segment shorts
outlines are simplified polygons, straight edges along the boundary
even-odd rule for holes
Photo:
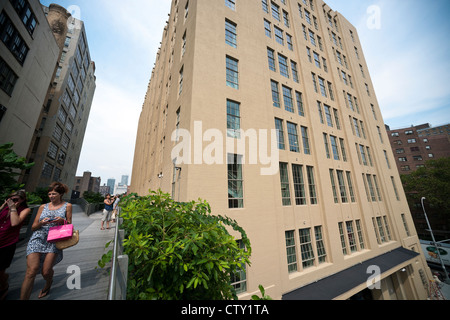
[[[16,244],[15,244],[2,248],[0,248],[0,270],[5,270],[9,268],[14,257],[14,256],[16,249]]]
[[[102,222],[107,221],[107,222],[111,221],[111,217],[112,211],[109,211],[105,209],[103,211]]]

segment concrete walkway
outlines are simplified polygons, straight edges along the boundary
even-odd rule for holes
[[[73,220],[74,228],[80,231],[80,240],[78,244],[71,248],[64,250],[64,257],[62,261],[54,267],[55,274],[52,287],[49,295],[41,300],[106,300],[109,283],[109,275],[110,265],[107,265],[104,269],[100,269],[97,264],[102,255],[112,248],[112,243],[109,248],[105,249],[106,243],[114,239],[115,224],[111,224],[111,229],[102,231],[100,230],[102,213],[98,212],[93,214],[88,217],[78,205],[73,205]],[[6,300],[18,300],[20,297],[20,292],[26,269],[26,251],[27,241],[18,245],[12,265],[7,271],[9,278],[10,289]],[[36,277],[32,294],[30,300],[37,300],[40,290],[44,287],[45,282],[41,274]],[[76,286],[75,271],[76,269],[80,270],[79,277],[80,289],[74,289],[68,288]]]

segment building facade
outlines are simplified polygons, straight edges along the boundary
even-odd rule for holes
[[[22,157],[26,157],[29,147],[32,143],[34,133],[42,110],[47,100],[48,90],[56,71],[56,65],[60,55],[60,51],[40,4],[38,0],[0,0],[0,7],[0,112],[0,144],[13,143],[15,152]]]
[[[395,161],[400,174],[407,174],[424,165],[425,161],[435,159],[446,157],[450,157],[450,124],[434,127],[427,123],[411,127],[396,129],[391,129],[387,127],[389,138],[395,157]]]
[[[95,69],[95,63],[91,60],[86,33],[83,22],[73,17],[61,6],[53,4],[48,7],[43,6],[42,9],[45,13],[61,52],[55,75],[35,130],[32,142],[29,146],[27,157],[28,161],[36,163],[31,170],[27,171],[22,178],[27,190],[32,191],[39,187],[46,187],[53,181],[58,181],[67,185],[71,190],[74,186],[74,181],[96,86]]]
[[[236,220],[249,236],[252,246],[252,264],[231,280],[241,299],[250,299],[262,284],[273,299],[346,299],[358,297],[373,299],[426,299],[431,274],[426,264],[408,207],[356,29],[340,14],[320,0],[174,0],[165,28],[139,121],[130,191],[143,195],[158,189],[171,193],[174,199],[183,202],[201,198],[209,202],[213,212]],[[378,272],[381,281],[370,291],[366,281]]]
[[[428,123],[405,128],[391,129],[387,126],[387,131],[395,158],[397,168],[400,174],[409,174],[421,167],[423,167],[426,161],[431,160],[450,157],[450,124],[438,126],[432,126]],[[450,238],[450,222],[446,215],[435,208],[431,207],[425,209],[436,240],[445,240]],[[426,240],[431,239],[428,225],[426,221],[421,203],[410,204],[410,208],[419,238]]]
[[[100,186],[101,181],[101,177],[92,177],[92,173],[90,172],[85,172],[84,171],[83,176],[79,176],[75,177],[75,184],[74,186],[72,195],[74,195],[74,193],[80,197],[83,197],[83,193],[87,191],[90,191],[96,193],[101,193]]]

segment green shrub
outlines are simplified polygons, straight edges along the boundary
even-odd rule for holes
[[[121,200],[121,216],[124,220],[123,225],[125,232],[124,251],[129,257],[129,272],[127,300],[221,300],[238,299],[230,283],[231,275],[236,273],[250,263],[251,247],[245,232],[235,221],[225,217],[211,215],[211,208],[206,201],[179,203],[172,200],[168,194],[158,191],[142,197],[133,194]],[[246,249],[241,249],[235,238],[229,234],[226,227],[230,227],[241,234],[241,240]]]

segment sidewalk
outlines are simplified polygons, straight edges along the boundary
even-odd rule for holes
[[[106,243],[114,239],[115,224],[111,223],[111,229],[100,231],[102,213],[98,212],[93,214],[88,217],[77,205],[73,205],[73,220],[74,228],[80,231],[80,240],[78,244],[71,248],[64,250],[64,257],[62,261],[54,267],[55,274],[52,287],[49,295],[41,300],[106,300],[109,283],[109,268],[108,266],[103,269],[99,268],[97,263],[101,256],[112,248],[105,249]],[[10,288],[6,300],[18,300],[20,297],[20,292],[26,269],[26,250],[27,242],[22,242],[17,248],[15,256],[11,266],[7,271],[9,275],[9,282]],[[68,288],[67,283],[75,283],[71,277],[75,274],[68,268],[71,266],[77,266],[81,271],[80,275],[81,289],[76,289],[72,290]],[[40,290],[44,287],[45,281],[39,273],[36,278],[30,300],[37,300]]]

